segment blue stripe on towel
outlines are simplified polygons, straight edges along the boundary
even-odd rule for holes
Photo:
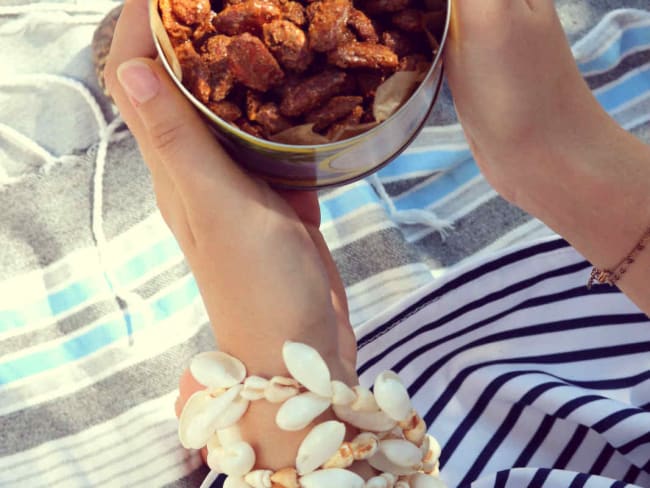
[[[157,299],[149,305],[148,315],[151,319],[145,320],[143,316],[137,313],[133,314],[127,312],[126,316],[113,320],[105,321],[78,335],[59,343],[52,347],[47,347],[20,357],[0,363],[0,385],[4,385],[66,364],[81,359],[106,347],[111,345],[135,332],[148,328],[163,320],[168,319],[193,303],[198,298],[199,293],[195,280],[191,276],[186,278],[183,285]],[[130,328],[125,326],[125,320],[129,320]]]
[[[89,305],[102,294],[112,294],[108,284],[102,276],[96,275],[87,279],[72,283],[57,291],[53,292],[38,302],[33,302],[21,309],[13,310],[0,310],[0,333],[15,329],[26,327],[32,324],[56,317],[85,304]],[[119,286],[128,287],[145,275],[160,269],[169,262],[182,256],[178,243],[171,237],[157,243],[133,257],[116,269],[114,275]]]
[[[613,43],[609,48],[596,58],[579,64],[580,71],[585,74],[589,74],[607,71],[617,65],[625,56],[634,51],[650,48],[650,26],[631,28],[623,31],[618,41]]]
[[[446,172],[430,184],[404,198],[395,202],[398,209],[411,208],[423,208],[418,205],[426,206],[442,198],[478,174],[478,169],[472,159],[470,151],[430,151],[402,155],[390,164],[392,175],[407,174],[415,171],[409,164],[414,162],[418,171],[428,165],[432,168],[455,168]],[[368,185],[357,185],[337,196],[321,201],[322,223],[329,223],[342,217],[368,204],[377,203],[381,201],[373,189]],[[422,204],[426,200],[426,205]]]
[[[433,149],[428,151],[414,152],[407,152],[400,156],[395,161],[383,168],[378,173],[381,178],[387,178],[398,177],[405,178],[409,177],[409,173],[420,173],[424,171],[430,171],[428,172],[447,170],[451,168],[455,165],[471,156],[468,150],[451,151],[437,150]]]
[[[420,187],[394,200],[395,205],[398,210],[412,209],[417,208],[425,208],[431,205],[437,201],[449,195],[474,178],[479,175],[480,172],[474,160],[470,158],[461,163],[451,171],[446,172],[434,179],[428,184]]]
[[[320,206],[322,215],[321,219],[324,224],[338,219],[356,210],[369,204],[378,203],[379,199],[375,192],[369,185],[358,184],[336,196],[320,202]]]
[[[177,259],[183,254],[174,238],[170,237],[155,244],[145,251],[127,261],[124,265],[117,269],[115,274],[117,281],[120,286],[127,286],[151,271],[160,268],[172,260]]]
[[[624,77],[616,83],[609,86],[604,90],[596,92],[596,97],[601,104],[608,112],[612,112],[624,104],[645,94],[650,94],[650,66],[646,66],[633,74]]]
[[[55,316],[79,305],[107,289],[106,284],[100,276],[94,277],[71,284],[60,290],[52,293],[38,302],[29,304],[22,309],[14,310],[0,310],[0,333],[15,329],[24,327],[47,318]]]

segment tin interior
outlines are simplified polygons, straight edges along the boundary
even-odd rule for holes
[[[320,182],[316,184],[304,184],[300,182],[292,181],[288,183],[283,180],[265,176],[266,180],[276,188],[287,190],[301,190],[306,191],[319,190],[341,186],[343,184],[348,184],[363,179],[379,170],[390,163],[394,160],[407,149],[419,134],[433,110],[435,101],[438,97],[442,84],[444,71],[441,67],[441,73],[436,86],[432,104],[428,108],[426,115],[421,123],[413,133],[397,151],[381,163],[364,172],[348,177],[344,181]]]
[[[355,142],[373,136],[383,126],[388,123],[407,107],[417,92],[425,89],[424,83],[420,83],[408,100],[393,114],[386,120],[382,122],[372,129],[347,139],[324,144],[308,145],[293,145],[280,143],[258,138],[241,130],[237,127],[228,123],[217,116],[201,102],[183,85],[179,75],[179,64],[172,50],[163,48],[163,44],[170,42],[165,33],[160,31],[161,23],[157,8],[157,0],[150,0],[149,4],[151,24],[154,35],[154,43],[165,68],[184,95],[212,122],[222,130],[251,145],[263,148],[267,150],[295,154],[309,154],[322,151],[335,151],[340,148],[345,148],[355,144]],[[448,37],[451,18],[451,0],[446,0],[446,18],[443,33],[437,53],[425,76],[425,80],[431,76],[442,61],[443,51]],[[397,156],[393,155],[387,162]],[[434,104],[437,96],[433,96]],[[435,89],[439,91],[439,86]]]

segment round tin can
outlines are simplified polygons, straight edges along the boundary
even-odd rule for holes
[[[173,51],[157,11],[157,0],[149,0],[151,26],[155,45],[164,66],[180,90],[205,117],[219,141],[238,164],[276,187],[291,189],[311,190],[348,183],[369,175],[390,162],[402,152],[418,134],[424,125],[439,93],[443,77],[443,52],[449,32],[451,13],[451,0],[442,0],[447,9],[442,37],[432,64],[422,80],[410,97],[395,113],[372,129],[350,138],[330,143],[313,145],[291,145],[274,142],[252,136],[218,117],[203,104],[182,84],[180,67],[175,56],[167,54]]]

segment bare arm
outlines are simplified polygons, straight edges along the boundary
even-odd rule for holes
[[[650,225],[650,148],[618,126],[602,109],[583,80],[575,63],[552,2],[545,0],[463,0],[456,3],[456,18],[447,55],[448,74],[460,119],[477,161],[487,179],[505,198],[540,219],[565,238],[598,268],[608,268],[616,265],[630,252]],[[618,285],[646,314],[650,314],[650,289],[646,277],[650,264],[650,249],[643,252]]]
[[[595,266],[601,269],[612,269],[634,248],[650,225],[650,147],[613,124],[603,123],[601,129],[574,151],[569,151],[554,162],[559,168],[537,174],[526,184],[522,184],[518,203],[532,214],[537,216],[566,239]],[[616,285],[646,313],[650,315],[650,284],[647,279],[650,268],[650,248],[642,252]]]

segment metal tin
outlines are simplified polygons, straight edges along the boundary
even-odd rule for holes
[[[418,134],[428,118],[440,90],[443,76],[443,52],[448,36],[451,13],[451,0],[445,0],[447,11],[444,31],[437,54],[425,77],[407,101],[388,119],[368,131],[351,138],[331,143],[315,145],[290,145],[273,142],[255,137],[226,122],[214,114],[184,86],[178,76],[179,70],[176,58],[166,56],[163,46],[169,39],[160,35],[161,23],[157,11],[157,0],[150,0],[150,16],[155,45],[166,69],[180,90],[208,120],[217,138],[236,161],[248,170],[277,187],[294,189],[311,190],[348,183],[373,173],[399,155]]]

